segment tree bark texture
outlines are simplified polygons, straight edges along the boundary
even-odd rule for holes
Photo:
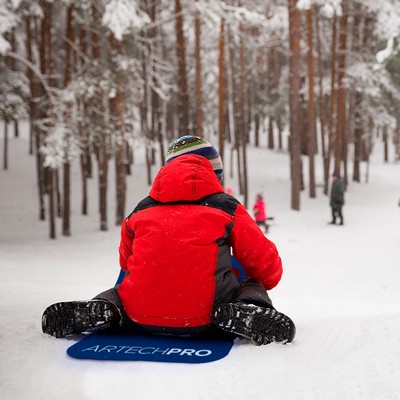
[[[180,136],[189,132],[189,111],[188,90],[186,66],[186,44],[183,29],[183,12],[180,0],[175,0],[176,24],[176,45],[178,69],[177,85],[178,87],[177,101],[178,123],[178,131]]]
[[[308,87],[308,147],[309,169],[309,194],[310,198],[316,198],[315,177],[315,164],[316,142],[316,124],[314,90],[314,67],[313,44],[313,9],[311,8],[306,11],[307,29],[307,42],[308,46],[307,57]]]
[[[42,2],[43,16],[40,28],[40,48],[39,52],[40,56],[40,70],[45,79],[51,84],[51,78],[53,66],[52,55],[51,33],[52,15],[52,4],[50,3]],[[49,236],[52,240],[56,238],[55,218],[56,217],[55,200],[55,184],[54,175],[55,171],[49,166],[46,170],[46,186],[45,188],[48,199]],[[42,109],[40,117],[48,117],[52,111],[48,104],[47,109]],[[42,96],[48,96],[43,87]]]
[[[68,151],[69,151],[70,133],[65,134],[66,147],[63,166],[63,205],[62,209],[63,213],[62,234],[65,236],[71,236],[71,231],[70,217],[71,211],[70,201],[71,195],[71,169]],[[67,87],[71,79],[72,62],[71,51],[71,45],[74,41],[74,35],[72,25],[72,20],[73,16],[72,11],[72,6],[69,6],[67,10],[66,21],[66,34],[67,40],[65,43],[65,64],[64,87]],[[65,113],[64,118],[66,125],[69,117],[67,113]]]
[[[221,17],[219,40],[219,59],[218,94],[218,111],[219,133],[219,153],[221,157],[222,161],[224,161],[225,137],[225,121],[226,107],[225,103],[226,95],[226,86],[225,45],[225,20]]]
[[[328,145],[324,160],[325,162],[325,166],[324,173],[325,171],[324,182],[324,194],[328,195],[329,186],[330,168],[331,158],[333,147],[334,140],[333,136],[334,134],[333,130],[334,128],[335,112],[336,96],[337,92],[336,85],[336,69],[337,53],[336,49],[337,43],[337,18],[336,13],[333,18],[332,23],[331,65],[331,90],[329,102],[328,130]]]
[[[344,84],[344,80],[346,72],[346,61],[347,39],[348,13],[348,0],[344,0],[342,4],[343,13],[340,19],[339,46],[338,61],[338,76],[337,80],[338,84],[337,97],[337,119],[335,145],[335,171],[340,174],[340,168],[343,157],[343,143],[345,139],[346,121],[346,90]]]
[[[4,121],[4,133],[3,152],[3,168],[4,170],[8,170],[8,125],[9,125],[7,121],[5,119]]]
[[[202,137],[203,135],[203,123],[204,119],[203,108],[202,70],[201,49],[201,21],[199,16],[197,15],[195,19],[195,122],[195,128],[194,130],[196,135]]]
[[[100,225],[100,231],[108,231],[107,198],[108,176],[108,157],[107,140],[103,131],[98,144],[98,166],[99,188],[99,203]],[[99,30],[100,26],[100,19],[96,4],[92,3],[92,13],[94,28],[92,32],[92,54],[94,61],[99,62],[101,57],[100,42]],[[96,107],[101,111],[103,108],[103,93],[99,92],[96,97]],[[99,118],[104,118],[103,115],[99,115]]]
[[[290,124],[290,155],[291,177],[291,208],[295,210],[300,210],[301,171],[301,152],[300,147],[299,116],[300,108],[299,103],[300,81],[300,77],[298,73],[300,69],[301,57],[301,50],[300,46],[301,34],[301,22],[300,11],[296,8],[297,0],[288,0],[289,22],[289,49],[290,53],[289,58],[289,94]]]
[[[124,109],[125,105],[124,94],[124,80],[121,72],[117,70],[116,87],[116,92],[115,96],[111,101],[112,105],[111,110],[111,116],[113,120],[114,131],[116,138],[116,152],[115,156],[116,168],[116,225],[119,226],[123,221],[125,217],[126,189],[127,161],[126,157],[127,153],[127,144],[124,129]],[[114,48],[117,54],[121,55],[124,51],[124,42],[114,39],[112,42]]]
[[[318,14],[316,11],[316,7],[314,6],[315,36],[317,43],[316,47],[317,52],[318,78],[318,102],[319,120],[321,143],[322,163],[324,174],[324,178],[327,174],[326,169],[325,157],[326,159],[326,130],[325,132],[326,124],[326,113],[325,100],[323,90],[323,69],[322,62],[320,30],[320,22]],[[318,145],[316,142],[316,146],[318,149]]]
[[[247,150],[248,132],[246,120],[246,103],[246,94],[245,65],[245,52],[244,41],[243,37],[244,33],[243,27],[241,24],[240,30],[241,34],[240,43],[239,55],[240,75],[239,80],[240,116],[240,136],[241,140],[240,142],[242,150],[242,158],[243,162],[242,166],[243,168],[241,174],[243,181],[243,189],[242,193],[244,197],[243,200],[243,204],[247,209],[248,205],[248,182],[247,159]]]

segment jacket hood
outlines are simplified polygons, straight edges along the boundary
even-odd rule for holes
[[[154,199],[161,202],[195,201],[212,194],[223,192],[223,188],[210,163],[206,158],[198,155],[188,154],[176,158],[163,166],[156,176],[149,194]]]

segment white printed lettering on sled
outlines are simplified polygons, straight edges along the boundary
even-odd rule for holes
[[[157,347],[151,347],[129,346],[119,346],[107,345],[105,346],[95,345],[82,350],[82,352],[90,351],[97,353],[105,352],[110,353],[123,353],[127,354],[152,355],[158,354],[167,355],[193,356],[202,357],[208,356],[212,354],[212,351],[208,349],[201,349],[197,350],[193,349],[169,348],[161,349]]]

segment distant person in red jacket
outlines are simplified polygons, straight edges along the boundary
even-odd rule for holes
[[[48,307],[43,314],[42,325],[44,332],[57,337],[115,327],[139,327],[153,333],[184,335],[219,329],[244,337],[259,345],[275,342],[291,342],[295,334],[295,327],[291,319],[274,308],[267,292],[279,283],[282,273],[282,264],[275,245],[265,237],[244,207],[233,197],[225,193],[221,183],[223,171],[222,161],[216,149],[204,139],[196,136],[184,136],[172,142],[169,148],[165,165],[158,172],[148,196],[140,202],[129,216],[122,222],[119,252],[121,268],[126,272],[121,284],[98,295],[93,300],[56,303]],[[244,269],[248,279],[239,284],[232,269],[231,250]]]
[[[227,185],[225,188],[225,193],[230,194],[228,195],[234,196],[234,194],[233,190],[231,186]]]
[[[260,226],[264,226],[265,232],[266,233],[268,233],[268,230],[269,226],[266,221],[267,221],[266,207],[262,194],[257,194],[255,203],[253,207],[253,210],[256,223]]]

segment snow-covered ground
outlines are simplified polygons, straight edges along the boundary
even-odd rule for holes
[[[74,169],[72,237],[49,241],[47,222],[39,222],[34,158],[29,156],[27,138],[10,139],[9,171],[0,170],[0,346],[0,399],[5,400],[56,400],[163,399],[318,400],[366,399],[371,400],[400,399],[400,209],[400,164],[382,163],[383,153],[377,145],[369,171],[369,183],[351,183],[346,194],[345,226],[327,226],[330,217],[328,200],[319,187],[317,199],[309,199],[307,193],[302,194],[302,212],[290,211],[289,163],[287,155],[262,149],[249,148],[251,164],[249,170],[251,200],[259,190],[265,194],[269,214],[274,216],[269,236],[276,244],[283,259],[285,271],[281,283],[270,293],[276,307],[293,318],[297,326],[297,335],[294,342],[286,346],[274,344],[258,347],[243,341],[237,342],[227,358],[208,364],[178,364],[135,362],[99,362],[69,358],[64,351],[75,341],[45,336],[41,331],[41,316],[44,309],[54,302],[89,298],[112,285],[117,277],[119,228],[114,225],[113,188],[110,188],[110,231],[98,232],[96,177],[91,184],[90,216],[79,216],[80,189],[78,167]],[[144,176],[143,151],[137,150],[133,175],[129,179],[128,213],[147,192]]]

